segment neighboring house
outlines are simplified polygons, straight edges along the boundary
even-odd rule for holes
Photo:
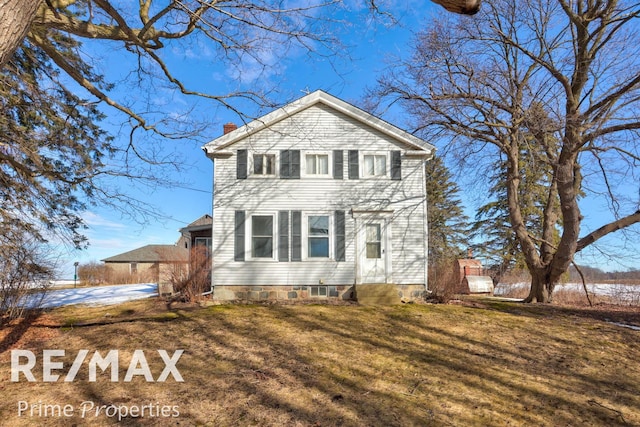
[[[212,240],[212,217],[208,214],[201,217],[187,226],[179,230],[182,236],[180,241],[188,251],[190,271],[194,272],[200,269],[206,270],[208,275],[210,275],[211,266]]]
[[[402,297],[417,298],[424,296],[427,284],[427,219],[425,162],[432,157],[435,147],[396,127],[322,91],[316,91],[280,109],[237,129],[231,124],[225,125],[225,134],[205,145],[203,150],[214,163],[213,260],[212,286],[217,299],[288,299],[318,297],[351,298],[360,284],[393,284]]]
[[[190,250],[193,248],[202,248],[207,254],[211,254],[212,244],[212,224],[213,220],[210,215],[206,214],[201,217],[187,226],[179,230],[182,236],[181,242],[184,242],[184,247]]]
[[[170,281],[173,276],[180,275],[185,272],[188,261],[189,250],[183,244],[171,245],[156,244],[142,247],[111,257],[102,260],[108,268],[111,280],[120,281],[137,281],[166,282]]]

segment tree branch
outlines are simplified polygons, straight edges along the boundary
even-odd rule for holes
[[[623,229],[639,222],[640,222],[640,209],[634,213],[603,226],[585,236],[577,241],[576,253],[580,251],[586,247],[594,243],[601,238],[613,232]]]

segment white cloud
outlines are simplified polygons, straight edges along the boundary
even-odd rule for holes
[[[127,226],[122,223],[115,222],[107,219],[96,213],[88,211],[85,211],[81,216],[85,223],[91,228],[100,227],[122,230]]]

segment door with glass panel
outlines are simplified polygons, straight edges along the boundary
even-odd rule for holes
[[[360,253],[360,259],[362,283],[385,283],[387,274],[386,268],[387,262],[387,257],[385,233],[386,226],[384,220],[372,220],[363,224],[361,231],[363,235],[361,239],[363,243]]]

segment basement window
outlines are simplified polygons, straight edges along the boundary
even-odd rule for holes
[[[327,287],[325,286],[310,286],[310,296],[313,297],[327,297]]]

